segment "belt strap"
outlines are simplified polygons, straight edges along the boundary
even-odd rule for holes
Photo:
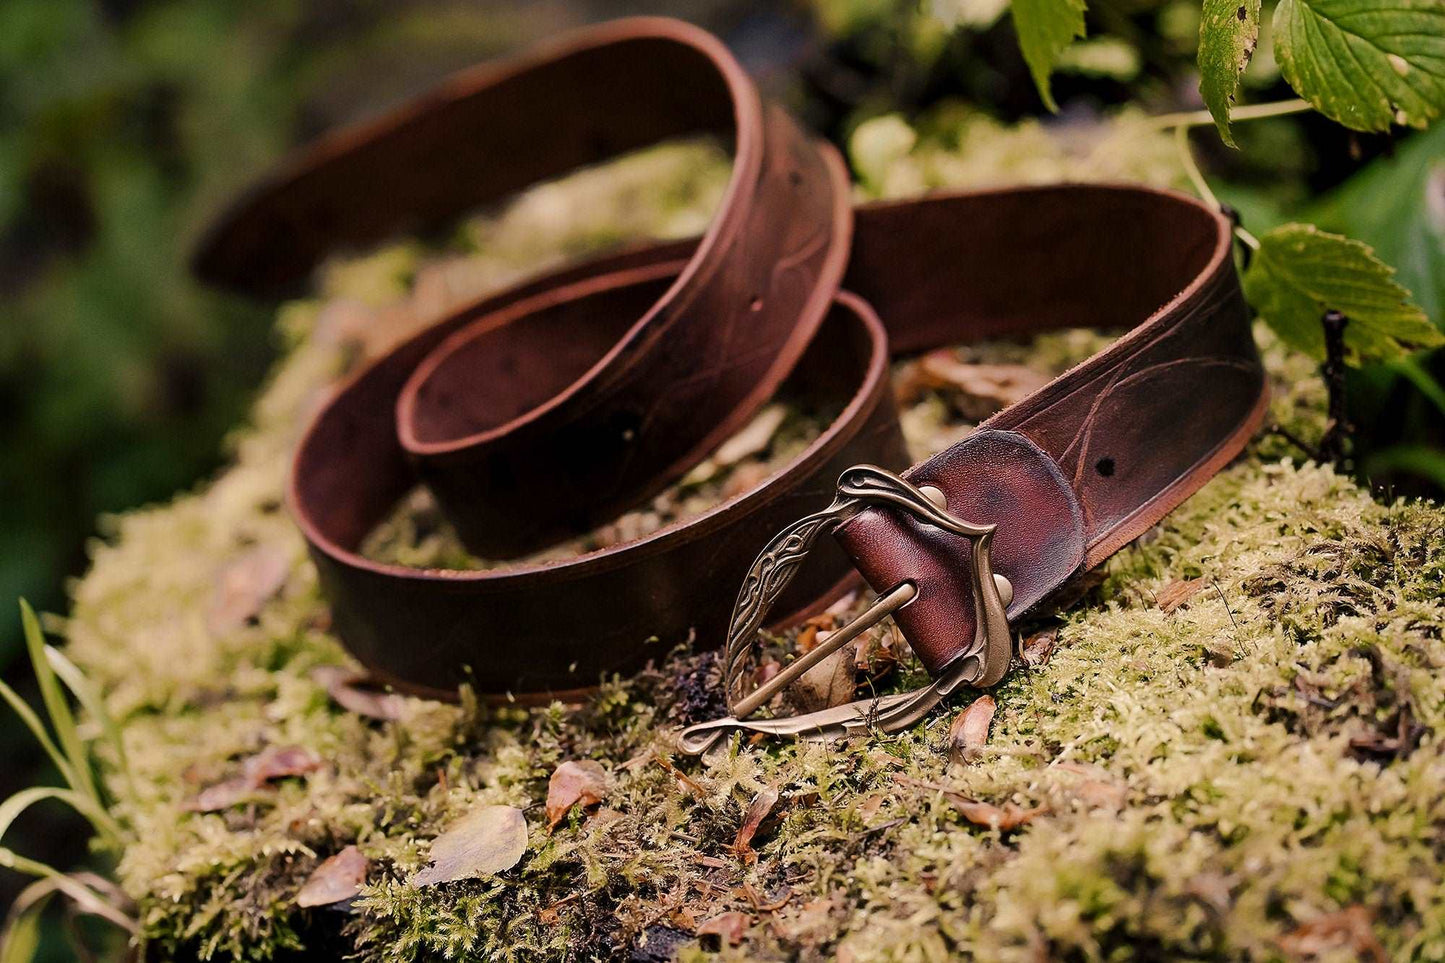
[[[718,40],[679,21],[640,17],[585,30],[505,63],[474,68],[378,121],[332,134],[280,167],[218,221],[196,259],[202,278],[260,295],[295,288],[326,253],[437,225],[532,182],[668,136],[709,130],[731,140],[734,172],[715,220],[699,240],[642,247],[549,274],[470,305],[412,337],[344,385],[322,409],[297,448],[288,502],[309,544],[342,641],[376,675],[405,691],[445,698],[465,682],[481,693],[543,699],[591,687],[604,673],[631,672],[691,635],[705,648],[729,642],[729,680],[767,611],[803,613],[836,596],[855,568],[877,589],[943,694],[954,685],[994,683],[1007,666],[1007,624],[1154,524],[1240,451],[1264,415],[1265,383],[1231,257],[1229,222],[1190,196],[1136,187],[1075,185],[951,194],[851,208],[842,160],[760,96]],[[514,557],[590,528],[647,499],[706,456],[779,391],[839,414],[801,454],[753,490],[636,541],[560,562],[461,572],[384,565],[358,554],[363,539],[421,478],[474,552]],[[1110,347],[994,417],[961,443],[910,469],[887,380],[889,354],[1076,326],[1131,329]],[[876,708],[908,721],[928,707],[913,695]],[[735,614],[730,587],[744,584]]]

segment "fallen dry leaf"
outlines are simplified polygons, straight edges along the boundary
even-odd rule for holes
[[[966,417],[976,420],[984,418],[1020,400],[1048,382],[1048,375],[1025,366],[1008,364],[970,364],[959,361],[951,349],[945,348],[928,353],[919,360],[919,379],[929,386],[954,390],[957,394],[955,401],[959,409]]]
[[[1054,768],[1080,777],[1067,787],[1069,793],[1081,802],[1086,808],[1103,809],[1117,812],[1124,807],[1127,797],[1127,787],[1110,779],[1107,771],[1099,767],[1081,763],[1064,762],[1055,764]]]
[[[832,897],[813,900],[803,904],[790,912],[773,920],[773,930],[785,938],[794,941],[806,941],[812,943],[824,942],[837,927],[831,916],[838,905]]]
[[[881,793],[874,793],[863,800],[858,806],[857,811],[859,816],[865,824],[872,821],[880,810],[885,800],[885,796]]]
[[[250,550],[223,568],[218,577],[207,616],[207,627],[214,634],[223,634],[242,627],[257,617],[264,605],[284,587],[290,568],[288,554],[278,548],[263,545]]]
[[[350,845],[322,862],[310,875],[296,897],[296,905],[303,908],[335,904],[358,896],[366,878],[369,862],[356,846]]]
[[[695,931],[696,936],[715,935],[728,945],[735,946],[741,942],[745,931],[751,923],[751,917],[747,914],[735,911],[729,911],[710,918],[698,926]]]
[[[1047,807],[1041,806],[1025,808],[1010,802],[1001,807],[990,803],[974,800],[954,792],[945,793],[953,807],[967,820],[976,825],[1001,831],[1008,831],[1018,828],[1047,813]]]
[[[1354,905],[1338,911],[1321,915],[1305,922],[1280,938],[1279,945],[1285,953],[1297,959],[1305,959],[1324,956],[1335,950],[1348,950],[1355,959],[1384,963],[1389,958],[1373,931],[1373,915],[1366,906]]]
[[[765,407],[741,430],[723,443],[716,449],[710,460],[724,467],[735,464],[750,456],[761,453],[768,448],[787,415],[787,408],[780,404],[772,404]]]
[[[326,690],[331,699],[343,708],[360,716],[385,720],[395,720],[401,717],[405,701],[402,696],[388,691],[373,680],[369,674],[361,670],[337,666],[321,666],[311,671],[311,678]]]
[[[241,776],[224,780],[204,789],[185,807],[192,812],[216,812],[257,797],[260,791],[271,780],[308,774],[321,766],[321,759],[309,750],[299,746],[269,747],[243,761]]]
[[[193,812],[209,813],[228,809],[257,795],[259,789],[246,779],[237,777],[220,782],[205,788],[192,800],[185,805],[186,809]]]
[[[788,690],[789,697],[799,711],[805,713],[842,705],[852,700],[856,689],[856,667],[854,651],[854,643],[850,642],[829,655],[798,678]]]
[[[748,808],[731,848],[732,852],[745,863],[753,863],[756,859],[756,855],[751,846],[751,842],[760,825],[776,804],[780,796],[776,789],[768,787],[757,794]]]
[[[290,745],[268,748],[246,760],[243,766],[243,777],[256,787],[275,779],[307,774],[320,768],[322,760],[310,750],[300,746]]]
[[[1209,582],[1204,578],[1194,578],[1196,579],[1171,581],[1160,590],[1156,597],[1158,606],[1165,614],[1170,614],[1185,604],[1201,591],[1208,586]]]
[[[893,779],[903,785],[942,793],[964,818],[975,825],[1006,831],[1017,828],[1048,812],[1047,805],[1025,808],[1011,802],[1000,806],[970,798],[946,786],[914,779],[897,773]]]
[[[566,761],[556,768],[549,780],[546,808],[549,832],[565,817],[574,805],[586,808],[600,803],[604,797],[607,786],[607,773],[600,764],[593,760]]]
[[[978,758],[988,741],[989,729],[996,710],[995,700],[991,696],[984,694],[959,713],[949,729],[950,757],[956,763],[969,763]]]
[[[781,669],[781,664],[774,659],[768,658],[759,663],[752,673],[752,688],[760,687],[773,679]]]
[[[1048,664],[1057,646],[1058,628],[1054,627],[1033,634],[1024,641],[1021,654],[1025,664],[1033,668],[1038,668]]]
[[[422,887],[450,881],[494,875],[515,866],[527,849],[527,825],[520,809],[504,805],[483,806],[459,819],[432,842],[429,865],[416,873],[410,880],[412,885]]]

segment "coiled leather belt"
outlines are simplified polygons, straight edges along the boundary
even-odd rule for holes
[[[755,707],[739,689],[745,653],[768,612],[799,613],[833,597],[855,567],[881,596],[867,618],[890,614],[937,682],[928,691],[834,709],[802,721],[716,722],[687,734],[694,750],[736,725],[790,733],[909,723],[956,685],[996,683],[1010,661],[1008,622],[1145,531],[1241,450],[1264,414],[1265,383],[1231,257],[1230,223],[1187,195],[1126,186],[1061,186],[949,194],[852,207],[842,159],[767,101],[718,39],[683,22],[645,17],[589,28],[511,60],[470,69],[380,120],[331,134],[282,165],[234,206],[206,237],[195,264],[202,279],[262,295],[294,288],[327,253],[438,225],[533,182],[672,136],[711,131],[731,140],[734,169],[718,214],[701,239],[640,248],[555,272],[465,307],[408,340],[347,383],[318,414],[296,452],[288,503],[310,546],[340,639],[379,677],[406,691],[444,697],[466,682],[482,693],[541,698],[593,686],[604,673],[631,672],[693,632],[700,646],[727,645],[726,677],[736,717]],[[368,560],[357,546],[419,479],[427,483],[471,551],[492,558],[516,557],[606,521],[677,480],[782,389],[842,412],[804,452],[753,490],[637,541],[564,561],[475,572],[412,569]],[[975,339],[1023,335],[1068,325],[1131,329],[1113,345],[987,421],[963,442],[910,469],[886,378],[889,355]]]

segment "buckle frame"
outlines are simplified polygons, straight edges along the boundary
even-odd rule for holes
[[[787,526],[766,545],[750,567],[736,601],[725,646],[723,683],[731,715],[686,727],[678,741],[684,752],[703,753],[730,731],[747,731],[812,738],[841,736],[874,727],[889,733],[910,726],[961,685],[992,686],[1006,673],[1013,647],[1004,594],[1013,595],[1008,581],[992,571],[991,547],[996,525],[980,525],[954,516],[914,485],[894,473],[872,465],[856,465],[841,473],[832,504]],[[870,607],[747,696],[739,692],[753,643],[770,609],[795,576],[817,539],[873,505],[891,505],[924,522],[970,540],[972,594],[976,613],[974,639],[930,686],[795,716],[748,721],[750,715],[809,668],[918,596],[917,585],[906,580],[879,596]]]

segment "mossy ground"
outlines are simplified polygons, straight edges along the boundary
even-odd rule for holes
[[[670,732],[708,700],[709,658],[678,655],[634,679],[608,680],[586,705],[527,709],[403,700],[400,719],[376,722],[340,709],[310,673],[345,661],[299,538],[279,501],[291,444],[322,389],[363,354],[422,320],[438,304],[508,280],[550,259],[636,233],[688,234],[704,220],[725,175],[709,149],[695,146],[647,155],[540,190],[464,231],[465,258],[405,245],[327,271],[321,298],[284,309],[279,326],[290,350],[234,444],[234,464],[213,482],[166,505],[109,520],[64,629],[72,656],[101,684],[124,729],[131,771],[106,779],[129,834],[118,876],[137,904],[149,956],[264,959],[302,952],[373,960],[666,958],[939,959],[956,953],[986,960],[1249,959],[1445,959],[1445,759],[1438,736],[1445,707],[1445,510],[1428,504],[1384,503],[1268,436],[1146,537],[1117,555],[1079,602],[1052,618],[1058,647],[1044,664],[1016,668],[1000,688],[989,744],[972,764],[950,763],[947,730],[967,695],[911,731],[832,746],[775,742],[736,746],[705,762],[670,756]],[[429,842],[457,816],[489,802],[522,807],[531,827],[527,855],[501,876],[416,889],[404,880],[427,861]],[[199,790],[235,774],[243,757],[279,744],[307,746],[325,765],[217,813],[189,811]],[[347,910],[296,909],[296,891],[323,858],[354,842],[372,862],[366,890]],[[597,759],[612,778],[603,804],[547,831],[540,809],[557,763]],[[1317,430],[1320,388],[1308,364],[1272,349],[1277,417],[1303,434]],[[236,617],[217,581],[262,555],[283,560],[284,577]],[[1047,807],[1028,824],[1006,833],[967,822],[941,787],[989,803]],[[745,808],[765,786],[782,795],[745,862],[731,850]],[[1087,176],[1073,147],[1032,145],[1022,177]],[[1088,346],[1090,335],[1058,335],[1029,348],[994,348],[1054,369]],[[952,430],[946,404],[934,398],[914,407],[909,428],[923,448]],[[727,910],[747,915],[739,946],[694,938],[695,926]],[[905,168],[925,154],[870,157],[875,180],[913,183]],[[1158,595],[1194,578],[1201,591],[1168,613]],[[1175,177],[1153,149],[1137,151],[1152,181]],[[1010,176],[1006,149],[999,169],[961,173],[970,183]],[[883,684],[895,689],[918,677],[907,665]]]

